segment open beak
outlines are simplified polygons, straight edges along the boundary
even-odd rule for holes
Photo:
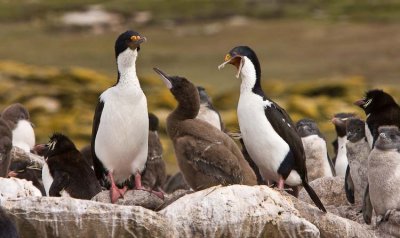
[[[242,56],[240,55],[231,56],[231,54],[227,54],[225,57],[224,61],[225,62],[218,66],[219,71],[220,70],[225,67],[225,65],[229,63],[230,64],[235,65],[238,70],[236,74],[236,78],[239,78],[243,65],[244,61]]]
[[[169,80],[169,76],[165,73],[159,69],[155,67],[153,69],[156,73],[160,75],[161,78],[169,90],[170,89],[173,87],[171,81]]]

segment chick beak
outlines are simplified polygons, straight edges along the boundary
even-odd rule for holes
[[[153,68],[154,71],[161,76],[161,78],[169,90],[170,89],[173,87],[173,86],[170,80],[169,81],[169,76],[165,73],[159,69],[157,68]]]

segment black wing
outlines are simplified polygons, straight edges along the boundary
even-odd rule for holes
[[[273,128],[284,141],[288,144],[290,148],[290,152],[283,162],[283,167],[287,169],[282,169],[283,177],[286,178],[289,174],[292,169],[295,169],[303,180],[307,181],[307,174],[305,162],[305,155],[303,145],[301,139],[296,130],[293,122],[290,117],[283,108],[270,100],[270,99],[264,98],[272,102],[271,106],[265,106],[265,112],[266,116],[271,124]]]
[[[350,168],[348,165],[346,170],[345,177],[345,182],[344,186],[347,200],[352,204],[356,203],[355,202],[354,193],[354,185],[350,172]]]
[[[363,199],[362,210],[364,220],[366,223],[367,224],[371,224],[372,213],[373,209],[369,194],[369,184],[368,184],[365,190],[365,191]]]
[[[100,182],[101,186],[108,187],[106,176],[107,176],[107,170],[106,170],[101,162],[96,155],[95,150],[95,142],[98,129],[100,122],[102,112],[104,107],[104,103],[100,100],[96,107],[95,113],[94,115],[92,131],[91,144],[91,150],[93,161],[94,170],[97,178]]]
[[[70,178],[68,174],[66,172],[60,171],[56,170],[58,171],[55,171],[53,176],[54,178],[53,182],[50,187],[49,192],[49,196],[61,197],[60,196],[62,195],[60,193],[61,191],[66,189],[70,182]]]

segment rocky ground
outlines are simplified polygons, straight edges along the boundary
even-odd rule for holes
[[[338,210],[344,210],[348,213],[353,213],[358,209],[349,205],[342,198],[343,194],[342,178],[316,180],[311,184],[321,196],[329,212],[325,214],[307,202],[308,198],[301,196],[297,199],[287,194],[265,186],[253,186],[235,185],[224,187],[220,186],[184,195],[161,210],[155,211],[139,206],[143,202],[127,205],[112,204],[103,202],[82,200],[70,198],[43,197],[24,194],[17,197],[0,197],[1,205],[16,223],[21,237],[336,237],[340,238],[347,237],[399,237],[399,213],[394,213],[387,222],[383,222],[378,226],[369,226],[360,222],[349,219]],[[143,191],[133,191],[125,200],[146,200],[154,202],[152,195]],[[329,186],[331,193],[321,193],[322,186]],[[164,203],[160,200],[154,203]],[[6,180],[2,179],[0,184]]]

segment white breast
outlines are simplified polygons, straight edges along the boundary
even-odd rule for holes
[[[34,131],[30,122],[26,120],[19,120],[17,124],[15,129],[12,132],[13,139],[12,140],[13,146],[19,147],[20,148],[29,153],[35,144],[35,136]]]
[[[289,151],[289,146],[276,132],[266,117],[264,111],[264,107],[266,104],[259,95],[249,92],[241,92],[237,111],[240,129],[242,134],[243,140],[249,154],[259,168],[264,179],[278,181],[279,178],[277,172],[279,167]],[[297,172],[292,170],[292,171],[286,181],[287,185],[297,185],[301,183],[301,180]]]
[[[335,166],[336,175],[338,176],[345,177],[346,170],[348,165],[347,152],[346,146],[347,140],[347,136],[343,136],[345,137],[338,137],[338,150],[336,159]]]
[[[221,130],[221,126],[220,119],[217,113],[214,111],[208,108],[206,105],[202,104],[201,103],[198,115],[196,118],[200,119],[207,122],[215,127],[220,130]]]
[[[54,179],[53,178],[50,173],[49,168],[47,163],[44,163],[42,170],[42,178],[43,184],[46,194],[46,196],[49,196],[49,192],[51,185],[52,184]]]
[[[104,104],[99,126],[96,136],[95,147],[95,151],[98,158],[108,170],[113,171],[115,181],[118,183],[125,181],[130,175],[143,170],[146,162],[148,149],[148,115],[146,98],[141,89],[129,87],[122,88],[112,87],[104,92],[100,97]]]

